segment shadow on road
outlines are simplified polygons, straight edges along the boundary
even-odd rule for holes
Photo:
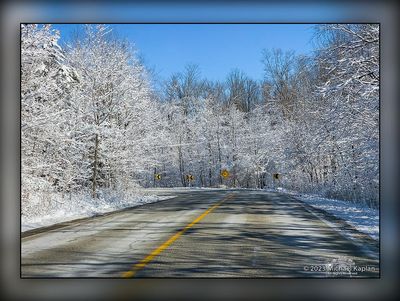
[[[346,277],[379,277],[378,261],[367,256],[351,241],[346,239],[302,207],[298,202],[274,193],[267,194],[236,192],[235,197],[226,201],[197,224],[188,230],[178,239],[137,273],[136,277]],[[82,223],[79,227],[63,228],[56,230],[61,235],[72,235],[77,231],[93,233],[68,244],[36,252],[33,257],[25,256],[22,261],[23,273],[28,276],[53,277],[57,275],[67,277],[120,277],[122,272],[131,270],[133,266],[145,257],[155,248],[187,225],[188,221],[180,223],[170,220],[160,219],[170,213],[196,211],[196,216],[206,210],[221,197],[221,192],[181,193],[179,197],[158,203],[149,204],[124,211],[124,220],[108,219],[101,223]],[[111,238],[115,241],[129,239],[130,234],[144,231],[145,235],[128,242],[132,251],[124,252],[110,248],[103,243]],[[356,272],[355,268],[368,266],[375,269],[366,271]],[[140,249],[143,244],[153,241],[152,248]],[[339,267],[344,268],[338,273],[331,269]]]

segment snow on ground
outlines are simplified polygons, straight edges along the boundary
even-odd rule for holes
[[[370,208],[368,206],[360,204],[356,204],[350,201],[346,201],[326,198],[316,195],[306,194],[290,191],[280,188],[272,191],[282,192],[290,194],[313,207],[323,210],[345,221],[349,224],[353,226],[359,231],[368,235],[375,240],[379,240],[379,210]]]
[[[36,199],[28,205],[23,206],[23,211],[21,217],[21,232],[33,229],[48,226],[59,223],[76,219],[93,216],[122,209],[130,207],[138,206],[175,197],[170,195],[166,196],[146,195],[147,193],[143,191],[138,191],[134,194],[123,197],[119,195],[102,193],[97,200],[92,198],[87,194],[75,194],[70,197],[66,197],[64,200],[58,195],[53,194],[50,198],[50,200]]]

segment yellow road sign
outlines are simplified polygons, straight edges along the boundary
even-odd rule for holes
[[[229,177],[230,173],[229,175],[229,172],[225,169],[221,171],[221,176],[225,178]]]
[[[189,181],[193,181],[194,180],[194,176],[190,174],[188,174],[187,176],[186,174],[186,179]]]
[[[274,179],[279,180],[281,176],[279,175],[281,174],[275,173],[274,172],[273,177]]]
[[[161,174],[156,174],[154,175],[155,179],[160,180],[161,178]]]

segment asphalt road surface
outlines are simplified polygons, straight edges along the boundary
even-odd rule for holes
[[[105,215],[69,223],[62,226],[22,235],[21,248],[21,277],[36,277],[48,278],[59,277],[172,277],[219,278],[232,277],[236,278],[283,277],[379,277],[379,267],[378,252],[367,252],[364,247],[372,242],[367,239],[350,239],[306,208],[302,203],[287,195],[246,190],[154,190],[159,194],[176,196],[170,199]]]

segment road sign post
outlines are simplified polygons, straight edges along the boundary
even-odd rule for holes
[[[191,182],[194,181],[194,176],[190,174],[187,174],[186,177],[187,182],[188,180],[189,186],[190,188],[191,186]]]
[[[224,179],[228,179],[230,176],[230,174],[228,170],[226,169],[222,169],[220,172],[220,176]],[[222,180],[221,183],[222,185]]]
[[[275,190],[276,186],[275,188],[276,184],[276,181],[279,181],[281,179],[281,175],[278,173],[273,173],[273,187]]]
[[[155,173],[154,174],[154,188],[156,185],[156,181],[160,181],[162,177],[161,178],[161,174]]]

